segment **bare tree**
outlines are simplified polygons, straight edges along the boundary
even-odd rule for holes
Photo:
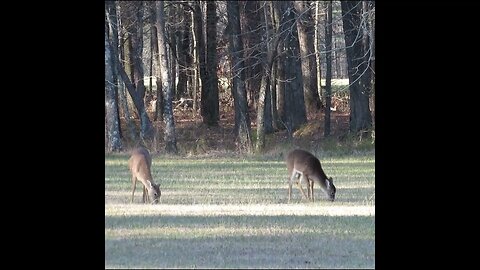
[[[319,1],[315,1],[315,27],[314,44],[316,61],[317,73],[317,83],[316,81],[320,103],[320,107],[322,107],[323,106],[322,102],[323,96],[322,98],[321,71],[321,65],[320,50],[321,52],[320,46],[321,32],[320,21],[321,23],[320,14],[320,3]]]
[[[280,36],[278,32],[270,33],[268,22],[270,21],[275,22],[273,13],[271,12],[269,17],[269,6],[271,7],[270,12],[274,8],[267,4],[266,0],[263,6],[265,26],[266,41],[265,45],[266,51],[266,57],[264,58],[262,63],[263,71],[258,101],[257,118],[257,129],[256,152],[260,153],[264,151],[265,147],[265,133],[268,133],[268,129],[273,129],[271,125],[272,119],[267,119],[266,115],[269,113],[273,114],[272,108],[275,101],[272,97],[273,93],[271,86],[276,83],[272,83],[272,74],[274,60],[277,54],[277,48]],[[270,124],[270,127],[266,126]]]
[[[143,45],[143,7],[142,3],[134,2],[133,11],[133,17],[136,17],[135,27],[131,26],[130,29],[132,35],[131,39],[134,40],[131,50],[133,54],[133,73],[132,80],[129,78],[123,66],[118,58],[118,33],[116,27],[116,18],[115,5],[114,1],[106,1],[108,14],[109,26],[112,30],[113,34],[112,38],[113,42],[112,47],[114,52],[117,69],[130,95],[140,117],[141,131],[141,138],[145,140],[149,140],[153,138],[153,128],[151,122],[145,109],[144,99],[145,91],[145,87],[143,83],[143,70],[141,57]],[[129,9],[126,13],[130,13]]]
[[[363,32],[361,28],[362,22],[362,1],[341,1],[342,16],[345,39],[347,57],[350,95],[350,131],[357,133],[370,128],[372,124],[372,120],[369,105],[369,94],[371,85],[370,77],[368,77],[369,61],[370,54],[365,51],[362,43],[363,37]]]
[[[331,87],[332,73],[332,33],[333,29],[332,22],[332,1],[326,2],[327,10],[326,14],[325,31],[326,55],[326,75],[325,98],[325,103],[326,101],[324,120],[325,118],[324,127],[324,137],[328,137],[330,134],[331,120],[330,116],[331,108],[331,97],[332,91]]]
[[[250,106],[253,107],[257,102],[261,80],[262,69],[261,69],[259,44],[262,42],[261,21],[262,16],[260,7],[259,6],[259,1],[240,1],[240,18],[242,33],[242,37],[245,51],[244,55],[245,59],[245,82]]]
[[[250,118],[248,110],[247,97],[245,86],[245,72],[243,58],[243,45],[241,35],[239,12],[239,3],[236,1],[227,1],[228,22],[229,34],[229,45],[232,57],[232,66],[231,71],[233,79],[233,92],[235,111],[235,128],[234,128],[238,143],[240,149],[248,153],[252,152],[252,144],[251,135]]]
[[[117,95],[114,82],[113,70],[114,66],[113,66],[111,46],[108,37],[108,30],[105,26],[105,100],[106,114],[107,136],[107,147],[108,151],[117,151],[121,150],[122,146],[120,135],[120,131],[118,117],[118,105],[116,95]]]
[[[115,52],[119,54],[119,59],[116,56],[112,57],[114,73],[119,74],[118,68],[121,66],[115,61],[120,60],[122,62],[126,62],[125,53],[123,31],[119,31],[122,29],[122,23],[121,16],[117,15],[120,11],[120,6],[115,2],[108,2],[108,8],[114,9],[110,13],[112,14],[112,18],[116,18],[116,20],[112,22],[112,26],[109,31],[111,39],[114,42],[111,44],[117,44],[118,48],[111,51]],[[118,90],[120,106],[122,109],[128,132],[127,133],[131,141],[137,141],[137,134],[136,130],[135,125],[131,117],[130,110],[128,104],[127,95],[127,91],[123,80],[118,82]]]
[[[159,52],[160,64],[160,75],[162,83],[162,88],[164,93],[165,99],[165,112],[164,110],[165,134],[164,139],[166,144],[165,149],[168,153],[177,153],[178,151],[176,143],[175,127],[172,104],[173,93],[171,77],[169,76],[168,71],[167,52],[166,43],[164,9],[164,1],[156,1],[157,13],[157,18],[156,25],[157,31]]]
[[[307,111],[313,113],[320,109],[320,99],[318,93],[317,82],[316,62],[314,44],[314,26],[312,23],[311,8],[305,6],[309,2],[301,1],[294,1],[294,6],[298,17],[296,21],[297,22],[298,36],[301,60],[301,67],[303,78],[303,86]]]
[[[207,87],[206,59],[205,54],[205,38],[203,32],[203,24],[202,13],[200,4],[200,0],[195,0],[193,4],[194,12],[194,34],[196,45],[195,47],[196,49],[198,60],[197,64],[198,66],[198,72],[200,77],[199,82],[199,87],[201,92],[200,97],[200,108],[201,114],[203,117],[203,103],[202,99],[205,92],[203,88]]]
[[[214,126],[218,125],[219,117],[219,103],[218,82],[217,71],[216,34],[217,34],[216,29],[217,18],[216,13],[216,5],[214,1],[207,1],[206,6],[206,72],[205,77],[206,81],[202,81],[201,105],[201,112],[204,123],[210,126]]]
[[[152,18],[151,35],[153,45],[152,47],[153,51],[152,56],[155,69],[156,73],[155,75],[156,79],[156,96],[154,117],[154,121],[161,120],[159,121],[164,121],[164,97],[162,88],[161,71],[160,59],[159,52],[158,33],[156,25],[157,18],[156,13],[156,3],[152,7],[151,13]]]

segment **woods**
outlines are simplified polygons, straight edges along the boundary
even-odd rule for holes
[[[219,129],[234,141],[234,151],[242,153],[263,153],[268,146],[267,135],[285,131],[289,139],[295,137],[295,132],[310,124],[323,122],[313,133],[319,138],[330,137],[337,122],[331,120],[334,112],[348,115],[348,130],[343,131],[356,136],[374,131],[374,61],[375,5],[373,1],[105,1],[105,128],[106,152],[122,151],[132,145],[143,144],[167,153],[177,154],[184,145],[179,139],[178,123],[192,120],[191,135],[197,148],[205,147],[203,141],[214,135],[208,133]],[[343,79],[349,83],[341,87],[334,83]],[[233,126],[226,124],[231,117]],[[340,112],[340,106],[349,108]]]

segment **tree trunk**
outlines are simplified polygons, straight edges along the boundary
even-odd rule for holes
[[[332,1],[327,1],[327,9],[325,27],[325,32],[326,54],[326,79],[325,98],[326,104],[325,109],[325,113],[324,118],[325,116],[324,129],[324,137],[328,137],[330,134],[331,119],[330,115],[331,109],[331,93],[332,93],[331,89],[332,69]]]
[[[192,117],[195,118],[197,111],[198,107],[197,103],[198,101],[197,94],[199,90],[200,79],[198,51],[197,23],[198,23],[196,19],[197,13],[196,7],[200,8],[196,0],[193,5],[194,9],[192,13],[192,40],[193,42],[192,47],[193,54],[192,52],[193,57],[192,61],[193,67],[192,89],[193,107],[193,112]],[[201,23],[201,16],[200,21]]]
[[[120,136],[120,130],[118,118],[118,106],[114,82],[113,70],[114,66],[113,66],[111,46],[108,37],[108,31],[105,26],[105,100],[107,127],[107,147],[108,151],[120,151],[122,147]]]
[[[203,122],[209,126],[217,126],[219,119],[219,95],[218,88],[217,67],[216,44],[217,46],[216,37],[216,24],[217,20],[216,13],[216,4],[212,1],[207,1],[206,6],[206,41],[207,39],[206,48],[207,53],[206,62],[206,81],[202,83],[202,91],[201,98]]]
[[[279,120],[277,102],[278,104],[277,85],[276,81],[277,75],[276,77],[277,71],[277,66],[275,62],[272,66],[271,76],[270,81],[270,91],[271,95],[272,113],[272,125],[273,131],[275,131],[279,129]],[[275,47],[274,50],[276,50]]]
[[[198,54],[198,61],[200,80],[199,79],[200,97],[200,112],[204,122],[204,124],[206,120],[205,115],[207,115],[207,108],[204,108],[208,105],[207,102],[207,95],[208,83],[206,63],[205,50],[205,41],[203,27],[202,12],[200,6],[200,1],[194,1],[194,17],[195,33],[194,33],[196,41],[196,50]]]
[[[290,81],[286,86],[285,93],[285,111],[287,116],[286,119],[287,128],[291,134],[302,125],[307,122],[303,85],[303,80],[301,67],[299,46],[297,29],[294,24],[295,22],[295,15],[291,12],[287,12],[286,21],[282,24],[286,27],[283,29],[291,29],[285,40],[286,53],[285,70],[285,78]],[[291,1],[286,1],[287,8],[291,9],[293,7]]]
[[[177,52],[179,66],[178,73],[178,81],[176,89],[176,94],[177,100],[182,97],[187,98],[187,75],[189,66],[189,62],[188,58],[189,54],[189,43],[190,17],[186,10],[182,6],[177,10],[180,14],[183,21],[182,29],[179,33],[179,36]]]
[[[252,152],[252,146],[250,120],[248,108],[246,91],[245,86],[245,72],[243,58],[243,45],[241,35],[239,13],[239,3],[236,1],[227,1],[228,23],[228,27],[230,28],[229,43],[230,50],[232,57],[231,71],[233,79],[233,84],[232,82],[235,112],[235,128],[234,128],[238,143],[239,149],[240,151],[250,153]]]
[[[160,64],[160,75],[162,83],[162,89],[164,90],[165,100],[165,114],[164,118],[165,124],[165,135],[164,139],[166,144],[165,149],[167,153],[176,153],[178,152],[176,143],[175,126],[173,114],[172,101],[173,96],[172,87],[172,82],[170,77],[168,73],[167,50],[166,45],[165,28],[164,1],[156,1],[157,13],[157,19],[156,24],[158,41]]]
[[[158,31],[156,25],[156,6],[154,6],[152,13],[154,17],[152,29],[153,45],[153,60],[156,73],[155,75],[156,81],[156,97],[154,117],[154,121],[164,121],[164,98],[162,86],[161,74],[161,70],[158,41]]]
[[[322,94],[321,77],[322,79],[321,72],[320,43],[321,33],[320,20],[321,22],[320,15],[320,6],[319,1],[315,1],[315,35],[314,39],[315,55],[316,59],[317,75],[317,89],[319,97],[320,103],[320,107],[323,107],[322,100]]]
[[[283,25],[285,22],[284,17],[282,16],[284,8],[285,2],[277,1],[272,2],[273,11],[273,15],[275,32],[279,35],[280,44],[276,47],[278,56],[275,65],[276,66],[275,71],[276,76],[273,82],[276,86],[277,104],[277,111],[278,115],[277,120],[277,128],[282,130],[287,128],[286,123],[287,120],[285,106],[285,83],[286,79],[285,74],[285,62],[286,58],[284,52],[285,47],[284,44],[285,34]]]
[[[124,38],[121,30],[122,28],[122,22],[121,17],[116,14],[120,12],[120,6],[115,2],[109,2],[107,6],[111,9],[112,19],[115,19],[116,25],[113,23],[109,33],[112,41],[112,45],[119,46],[111,50],[113,54],[118,53],[118,56],[113,55],[112,59],[113,63],[114,72],[117,76],[118,88],[119,103],[119,107],[121,107],[126,124],[128,132],[127,133],[130,141],[135,141],[138,139],[135,125],[131,117],[125,85],[123,81],[118,80],[119,74],[118,68],[120,64],[116,63],[119,58],[121,62],[126,62],[125,54],[124,43]]]
[[[168,61],[169,67],[169,76],[172,82],[171,86],[173,95],[172,100],[176,95],[177,92],[176,85],[178,70],[178,64],[177,49],[179,37],[178,38],[177,19],[177,5],[174,4],[174,2],[170,2],[171,4],[168,9],[166,15],[169,20],[172,24],[169,26],[165,24],[165,42],[171,46],[167,46],[167,50],[168,54],[167,58],[172,60]]]
[[[241,1],[241,6],[245,7],[240,9],[242,14],[241,17],[241,29],[243,29],[242,37],[245,51],[244,55],[245,59],[245,79],[246,89],[249,96],[249,105],[254,108],[258,98],[262,75],[261,65],[259,59],[260,51],[258,50],[258,46],[261,41],[262,33],[260,33],[260,27],[262,16],[260,12],[259,1]]]
[[[136,9],[135,12],[136,18],[135,29],[132,33],[133,49],[133,53],[134,75],[135,81],[134,81],[137,97],[137,104],[135,104],[139,113],[141,120],[141,137],[145,140],[149,140],[153,139],[153,127],[150,120],[145,108],[144,99],[145,95],[144,74],[142,57],[143,53],[143,8],[143,2],[135,2]]]
[[[112,30],[113,28],[113,42],[112,47],[114,51],[116,67],[118,72],[126,86],[140,117],[141,127],[141,138],[145,140],[150,140],[153,136],[153,128],[149,118],[146,112],[143,98],[145,93],[145,88],[143,84],[143,79],[132,82],[129,78],[124,68],[121,64],[118,58],[119,55],[118,50],[118,33],[116,30],[116,13],[113,1],[106,1],[109,12],[109,25]],[[141,66],[141,58],[138,58],[138,51],[141,55],[142,48],[142,44],[133,44],[141,47],[136,49],[134,45],[130,52],[134,54],[131,58],[134,65],[134,78],[139,78],[140,75],[143,76],[143,70]],[[136,17],[141,19],[137,19],[137,27],[142,28],[143,22],[141,18],[143,15],[143,10],[142,5],[137,4],[136,11]],[[133,35],[129,40],[136,40],[139,34],[130,29]]]
[[[303,87],[307,111],[312,114],[316,113],[320,108],[320,100],[317,87],[317,76],[314,43],[312,34],[314,31],[313,25],[311,24],[312,20],[310,9],[304,6],[305,2],[303,1],[293,1],[296,11],[298,19],[297,20],[298,38],[301,60],[301,70],[303,77]]]
[[[368,59],[366,56],[362,42],[363,34],[360,28],[362,19],[361,16],[362,1],[341,1],[342,17],[346,48],[350,95],[350,131],[357,133],[370,128],[372,123],[371,115],[369,107],[370,77],[364,76],[368,68]]]

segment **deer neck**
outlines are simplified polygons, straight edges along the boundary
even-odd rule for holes
[[[326,175],[324,178],[322,175],[318,174],[314,175],[311,175],[310,177],[313,181],[319,185],[320,189],[322,189],[323,192],[327,193],[327,185],[326,180],[327,182]]]
[[[151,180],[141,179],[140,180],[147,189],[148,190],[150,190],[152,187],[154,183]]]

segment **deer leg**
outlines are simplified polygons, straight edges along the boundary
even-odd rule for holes
[[[148,202],[148,193],[146,187],[144,186],[143,188],[142,201],[144,203]]]
[[[302,182],[305,181],[301,179],[306,179],[308,185],[308,178],[303,174],[301,174],[300,179],[297,183],[298,188],[300,188],[301,193],[302,191],[303,197],[305,197],[307,200],[311,197],[307,195],[306,196],[304,189],[303,191]]]
[[[313,203],[314,201],[314,181],[309,181],[309,189],[311,189],[312,201]]]
[[[290,179],[288,181],[289,186],[288,187],[288,203],[290,203],[291,198],[292,184],[294,180],[297,177],[295,177],[297,173],[295,170],[294,170],[291,175]]]
[[[131,203],[133,203],[134,198],[134,194],[136,187],[136,177],[134,176],[132,176],[132,188],[133,186],[132,192]]]
[[[288,187],[288,203],[290,203],[291,197],[292,184],[289,180]]]
[[[311,196],[310,183],[310,179],[309,181],[308,176],[307,176],[303,179],[306,179],[307,186],[307,190],[308,200],[310,200]]]

